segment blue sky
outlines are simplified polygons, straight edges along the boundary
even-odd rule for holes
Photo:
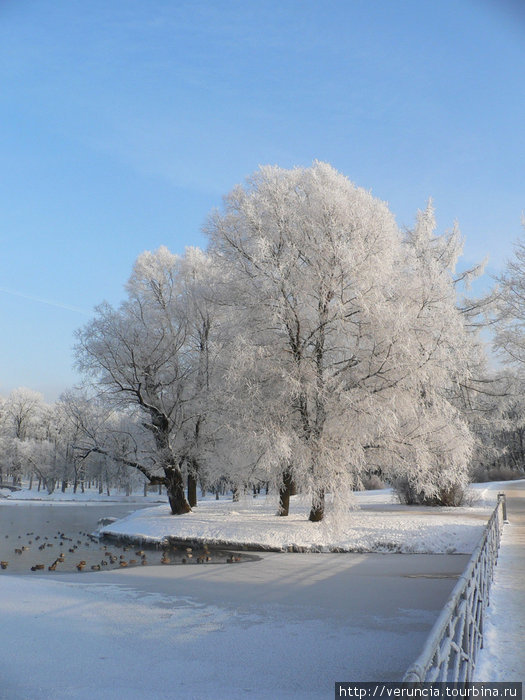
[[[519,0],[311,0],[205,1],[147,0],[0,0],[0,96],[2,183],[0,190],[0,395],[22,384],[43,392],[48,401],[79,380],[72,367],[73,334],[102,299],[118,304],[135,258],[142,251],[164,245],[178,253],[187,245],[206,245],[200,229],[212,207],[220,206],[222,196],[261,164],[308,166],[315,159],[326,161],[389,204],[401,226],[412,226],[416,212],[433,196],[440,231],[458,221],[466,241],[465,254],[468,263],[490,256],[489,270],[497,272],[512,252],[512,243],[522,232],[520,221],[525,204],[525,5]]]

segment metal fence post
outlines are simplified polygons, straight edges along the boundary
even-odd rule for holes
[[[507,495],[503,492],[498,492],[497,496],[498,500],[498,504],[501,500],[502,504],[503,516],[503,520],[504,522],[508,522],[507,517],[506,496]]]

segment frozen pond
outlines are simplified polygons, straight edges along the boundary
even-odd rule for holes
[[[216,697],[241,698],[249,692],[256,698],[330,697],[335,680],[398,680],[420,652],[430,629],[470,555],[346,554],[298,554],[262,552],[249,565],[213,566],[208,564],[224,560],[211,551],[212,561],[198,567],[185,549],[169,553],[172,563],[186,559],[187,565],[159,566],[163,550],[147,550],[148,566],[142,565],[138,547],[127,548],[89,539],[101,518],[123,517],[141,504],[88,504],[0,503],[0,553],[8,568],[0,572],[2,595],[2,619],[0,641],[3,651],[2,691],[8,698],[107,698]],[[53,660],[67,659],[67,674],[57,672],[48,655],[49,639],[53,640]],[[65,556],[53,572],[48,569],[61,550]],[[117,562],[101,566],[110,550]],[[82,574],[75,569],[80,560],[87,561]],[[148,674],[136,659],[148,659]],[[46,567],[32,573],[35,562]],[[210,670],[203,674],[203,659]],[[121,555],[128,564],[120,568]],[[19,555],[13,551],[27,546]],[[99,563],[101,571],[90,570]]]
[[[59,503],[0,503],[0,574],[31,574],[36,572],[50,574],[107,570],[111,569],[163,564],[206,565],[229,562],[246,561],[254,557],[250,555],[186,548],[166,547],[162,548],[127,545],[98,539],[92,535],[99,526],[99,522],[109,518],[122,518],[140,508],[140,504],[112,504],[102,505]]]

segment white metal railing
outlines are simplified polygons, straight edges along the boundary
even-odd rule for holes
[[[409,683],[446,681],[459,682],[467,682],[472,679],[478,651],[482,647],[484,614],[489,600],[489,591],[497,558],[502,528],[506,518],[506,495],[498,492],[498,503],[463,574],[459,578],[446,604],[432,629],[421,654],[404,676],[403,681]]]

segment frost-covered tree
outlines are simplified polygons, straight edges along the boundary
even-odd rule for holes
[[[178,309],[186,324],[186,351],[193,370],[188,393],[188,408],[182,429],[188,488],[188,501],[192,507],[197,505],[197,484],[199,480],[203,483],[216,478],[216,447],[222,428],[221,421],[217,419],[218,415],[217,395],[221,390],[218,385],[220,374],[220,355],[224,346],[222,323],[224,315],[216,303],[215,289],[221,278],[221,273],[214,264],[212,259],[197,247],[187,247],[178,267]]]
[[[523,433],[525,393],[525,238],[523,236],[515,242],[513,259],[508,260],[503,273],[497,278],[498,284],[496,304],[494,347],[500,359],[509,369],[510,384],[509,397],[504,407],[505,425],[496,437],[494,442],[501,447],[500,453],[493,461],[492,467],[503,467],[513,469],[523,469],[525,464],[523,453]],[[525,218],[522,222],[525,228]]]
[[[509,260],[504,271],[499,277],[498,313],[495,338],[495,347],[502,360],[508,364],[515,365],[521,375],[525,367],[525,237],[515,242],[513,259]]]
[[[183,471],[189,463],[191,470],[197,470],[199,451],[203,441],[205,406],[204,395],[207,384],[209,319],[203,303],[198,306],[199,319],[192,318],[188,312],[196,309],[190,302],[189,280],[196,284],[205,263],[204,256],[192,250],[184,260],[162,247],[157,251],[140,254],[126,288],[128,298],[116,309],[107,304],[97,307],[95,319],[78,332],[77,354],[78,366],[91,377],[103,393],[105,400],[121,410],[140,417],[141,426],[148,431],[151,445],[148,459],[119,458],[126,464],[139,470],[150,482],[165,485],[173,514],[186,513],[191,509],[184,492]],[[96,447],[100,451],[108,448]]]
[[[17,439],[24,440],[27,436],[32,426],[34,426],[43,407],[43,396],[39,393],[25,387],[21,387],[12,391],[9,395],[6,402],[6,411],[11,420],[14,434]]]
[[[404,312],[407,316],[412,370],[409,382],[400,388],[401,396],[408,387],[413,405],[398,400],[398,407],[408,407],[408,411],[400,411],[397,441],[401,461],[393,465],[394,481],[403,497],[410,502],[441,503],[452,505],[460,498],[468,482],[468,469],[474,444],[465,412],[472,401],[471,394],[480,390],[475,385],[484,362],[484,353],[473,322],[474,310],[473,306],[460,308],[457,286],[479,272],[478,267],[455,274],[463,245],[457,226],[443,235],[437,235],[433,205],[430,201],[425,210],[418,213],[415,228],[406,234],[407,270]]]
[[[377,440],[378,435],[394,431],[398,420],[396,402],[397,391],[412,371],[403,296],[406,270],[402,237],[386,205],[354,185],[328,165],[316,162],[312,168],[285,170],[275,167],[263,167],[225,199],[224,211],[213,214],[207,227],[212,252],[223,273],[222,304],[230,303],[239,330],[231,354],[230,380],[238,383],[237,393],[244,425],[255,438],[249,442],[253,462],[267,470],[269,478],[278,483],[294,480],[312,497],[310,520],[322,519],[327,490],[337,495],[348,492],[366,463],[365,447]]]
[[[457,229],[442,236],[436,235],[432,205],[419,214],[415,228],[403,237],[386,205],[354,185],[328,165],[316,162],[312,168],[285,170],[275,167],[262,168],[226,198],[224,209],[211,217],[207,227],[211,252],[223,274],[218,303],[231,309],[230,363],[224,374],[230,410],[225,412],[232,424],[231,461],[237,463],[238,474],[263,475],[282,491],[281,507],[286,513],[286,495],[293,481],[312,496],[311,521],[323,518],[325,493],[343,496],[358,483],[363,472],[376,468],[390,478],[405,482],[420,501],[439,502],[449,491],[465,484],[472,443],[469,427],[456,401],[457,386],[466,386],[471,377],[472,354],[480,351],[466,314],[459,309],[455,285],[474,271],[453,274],[462,245]]]
[[[469,409],[474,409],[475,420],[471,421],[471,427],[476,439],[476,448],[472,466],[473,478],[477,481],[498,480],[521,477],[525,469],[525,388],[523,379],[512,368],[504,368],[488,380],[488,389],[474,395],[475,403]]]
[[[21,444],[25,441],[32,438],[36,430],[44,408],[43,396],[39,393],[25,387],[21,387],[12,391],[7,398],[3,406],[4,418],[4,448],[8,454],[10,463],[8,469],[12,476],[13,483],[20,484],[22,476],[23,466],[22,455],[20,451]]]

